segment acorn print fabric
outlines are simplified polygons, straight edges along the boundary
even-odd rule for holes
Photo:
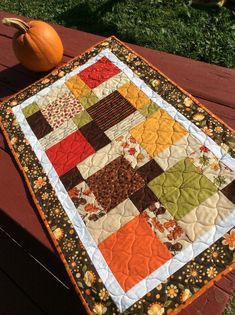
[[[159,315],[176,313],[201,294],[220,277],[234,268],[235,233],[234,188],[235,179],[234,134],[226,125],[211,114],[192,97],[114,37],[110,37],[5,102],[0,106],[1,127],[22,172],[42,218],[56,245],[71,279],[81,297],[88,314],[138,314]]]

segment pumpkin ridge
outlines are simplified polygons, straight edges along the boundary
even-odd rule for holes
[[[40,37],[39,37],[35,34],[30,32],[30,34],[29,34],[32,39],[33,39],[33,38],[39,42],[39,45],[36,44],[35,41],[32,40],[31,46],[33,43],[34,47],[36,47],[43,57],[44,58],[45,58],[48,63],[52,65],[54,65],[54,63],[49,60],[47,56],[43,50],[41,50],[40,45],[42,45],[43,44],[40,39]],[[51,56],[51,53],[50,54]]]
[[[39,36],[31,31],[29,31],[30,36],[35,38],[35,39],[41,44],[37,46],[39,50],[43,56],[48,62],[49,63],[52,65],[54,65],[55,60],[56,60],[57,63],[59,61],[55,59],[57,59],[59,58],[54,58],[54,54],[53,47],[52,49],[50,45],[49,47],[50,47],[49,53],[51,58],[52,56],[53,60],[54,61],[51,61],[47,58],[49,57],[45,55],[44,50],[43,52],[40,48],[42,45],[42,48],[44,44]],[[60,40],[60,39],[58,35],[54,29],[52,28],[55,33],[58,37],[59,42]],[[63,46],[62,45],[62,50],[63,50]],[[63,55],[63,51],[62,52],[62,57]]]

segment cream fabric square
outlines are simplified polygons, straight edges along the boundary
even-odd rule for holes
[[[181,219],[177,221],[179,226],[181,226],[185,232],[185,233],[192,242],[207,232],[216,225],[220,225],[221,221],[224,219],[234,211],[235,211],[235,207],[221,192],[217,192],[197,207],[192,210]]]
[[[113,233],[119,229],[125,224],[131,220],[135,217],[139,215],[139,212],[132,202],[128,199],[127,199],[111,210],[105,215],[98,220],[96,221],[90,221],[86,223],[86,225],[90,233],[97,244],[101,242]]]
[[[68,93],[68,95],[72,94],[70,90],[65,84],[62,84],[62,85],[51,88],[49,92],[46,95],[40,96],[39,95],[35,101],[38,105],[40,109],[45,107],[50,103],[54,102],[57,99],[62,96],[66,93]]]
[[[107,96],[116,90],[121,86],[130,80],[128,78],[123,72],[120,73],[112,77],[95,88],[93,90],[94,93],[100,100]]]
[[[72,120],[71,118],[70,120],[66,121],[58,128],[54,130],[39,140],[40,143],[44,149],[45,150],[46,150],[55,144],[66,138],[68,136],[77,130],[77,127]]]
[[[129,131],[130,128],[145,120],[145,117],[142,115],[137,111],[134,112],[134,113],[130,115],[126,118],[109,129],[105,131],[105,134],[112,140],[118,137],[128,131]]]
[[[161,152],[154,158],[159,165],[160,165],[163,170],[167,170],[168,169],[174,165],[179,161],[190,155],[193,151],[197,150],[201,145],[201,143],[195,138],[190,134],[187,134],[175,143],[168,147],[168,148]]]
[[[106,165],[121,155],[121,148],[114,142],[112,142],[107,145],[93,154],[77,165],[77,167],[79,170],[84,179],[86,179],[95,173],[100,170]]]
[[[198,167],[199,171],[214,183],[220,190],[222,189],[229,184],[235,179],[235,173],[226,166],[221,162],[216,157],[209,149],[203,146],[200,146],[197,150],[191,153],[190,157],[196,167]]]
[[[125,157],[130,163],[133,168],[138,168],[142,166],[152,159],[151,157],[144,148],[140,146],[138,142],[131,136],[129,132],[127,132],[122,135],[116,138],[115,141],[120,147],[122,151],[122,153]]]

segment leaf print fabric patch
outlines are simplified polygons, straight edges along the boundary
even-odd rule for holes
[[[235,164],[233,148],[234,135],[231,130],[209,113],[192,98],[115,38],[111,37],[96,46],[2,104],[0,108],[1,126],[28,185],[41,215],[58,249],[72,282],[83,298],[88,314],[122,314],[126,315],[159,314],[164,315],[177,311],[207,289],[209,285],[234,268],[235,232],[235,209],[234,202]]]

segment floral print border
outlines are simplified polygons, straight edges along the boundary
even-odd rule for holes
[[[69,220],[31,147],[25,138],[12,112],[12,108],[51,84],[85,62],[107,47],[132,69],[137,75],[188,118],[212,138],[217,143],[232,155],[232,142],[234,138],[231,131],[196,104],[180,90],[148,64],[113,37],[111,37],[91,49],[59,69],[53,71],[48,76],[14,96],[0,106],[0,114],[3,130],[18,162],[27,178],[28,183],[46,220],[47,227],[53,234],[65,258],[65,262],[71,273],[75,282],[84,298],[91,313],[96,314],[120,314],[104,286]],[[206,250],[179,270],[163,283],[158,286],[129,308],[124,314],[146,314],[150,315],[161,314],[168,314],[177,308],[206,284],[234,262],[235,236],[235,229],[232,229]]]

